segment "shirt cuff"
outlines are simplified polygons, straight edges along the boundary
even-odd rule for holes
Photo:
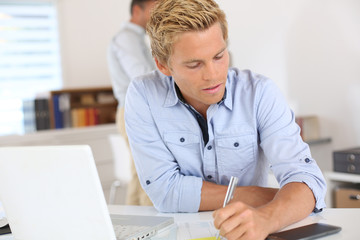
[[[315,180],[313,176],[304,174],[300,175],[296,175],[292,176],[282,183],[280,187],[282,187],[288,183],[295,182],[300,182],[304,183],[310,188],[314,195],[316,203],[313,211],[314,213],[321,212],[323,208],[327,207],[326,206],[325,201],[326,187],[326,183],[322,181],[319,179]]]
[[[190,176],[186,176],[182,179],[181,188],[181,193],[179,197],[179,201],[178,208],[179,212],[198,212],[199,210],[201,198],[201,192],[203,180],[199,177]]]

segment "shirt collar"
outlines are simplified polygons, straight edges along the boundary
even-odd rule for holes
[[[169,89],[163,106],[166,107],[171,107],[177,104],[179,100],[179,99],[176,93],[175,83],[172,77],[170,76],[166,76],[167,79],[165,80],[169,81]]]
[[[123,28],[127,28],[132,30],[138,34],[141,35],[145,35],[145,33],[146,33],[144,28],[138,25],[128,21],[128,22],[123,23]]]
[[[226,107],[230,110],[232,110],[233,106],[232,88],[231,79],[229,77],[229,75],[228,73],[226,85],[224,86],[226,86],[225,95],[226,95],[224,100],[223,102]]]
[[[166,76],[170,82],[169,86],[170,86],[168,93],[163,106],[166,107],[170,107],[175,105],[180,101],[184,103],[185,103],[185,100],[184,100],[182,95],[175,82],[171,76]],[[224,96],[218,104],[220,104],[224,103],[225,106],[231,110],[232,110],[232,106],[231,85],[229,82],[229,74],[228,77],[226,84]]]

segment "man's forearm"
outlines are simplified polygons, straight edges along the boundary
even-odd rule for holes
[[[293,182],[287,184],[280,189],[272,201],[267,204],[263,206],[258,207],[258,210],[267,216],[267,218],[272,225],[272,232],[277,231],[308,216],[312,212],[315,207],[316,201],[312,191],[305,183],[297,182]]]
[[[234,193],[233,201],[241,201],[253,207],[258,207],[266,204],[272,200],[278,191],[278,189],[270,188],[266,188],[254,186],[246,186],[242,187],[237,187]],[[215,210],[222,207],[225,196],[227,190],[227,186],[214,184],[209,182],[203,181],[203,184],[201,192],[201,201],[199,211],[204,211]]]

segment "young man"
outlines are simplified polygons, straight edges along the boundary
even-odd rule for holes
[[[221,234],[229,239],[263,239],[270,233],[278,230],[307,216],[313,211],[319,211],[325,207],[324,199],[326,190],[326,184],[320,170],[311,155],[308,145],[301,140],[299,127],[295,123],[295,118],[277,87],[267,78],[249,71],[241,71],[237,69],[228,69],[229,57],[227,47],[227,25],[224,13],[213,0],[160,0],[154,9],[147,27],[151,42],[152,52],[159,70],[133,80],[128,89],[125,110],[126,127],[140,182],[158,210],[166,212],[191,212],[220,209],[214,212],[214,222]],[[229,205],[221,210],[230,176],[235,176],[240,179],[233,198]],[[266,188],[269,165],[279,182],[281,189]]]
[[[119,32],[113,38],[108,49],[108,59],[109,69],[113,87],[114,94],[118,101],[118,107],[116,120],[120,133],[127,140],[125,129],[124,116],[124,105],[127,88],[132,78],[139,75],[149,72],[155,69],[155,64],[150,51],[145,41],[145,28],[150,16],[150,12],[157,0],[132,0],[130,8],[131,14],[131,19],[123,24]],[[132,179],[128,186],[127,191],[126,203],[132,205],[152,205],[151,201],[141,187],[137,175],[134,165],[132,164]]]

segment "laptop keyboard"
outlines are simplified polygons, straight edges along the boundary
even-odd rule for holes
[[[147,228],[149,228],[145,226],[131,225],[114,225],[114,229],[115,233],[117,239],[125,239],[133,235],[141,232]],[[145,239],[155,235],[156,231],[157,230],[152,230],[149,232],[144,234],[144,237],[143,235],[132,238],[131,240],[136,240]]]

